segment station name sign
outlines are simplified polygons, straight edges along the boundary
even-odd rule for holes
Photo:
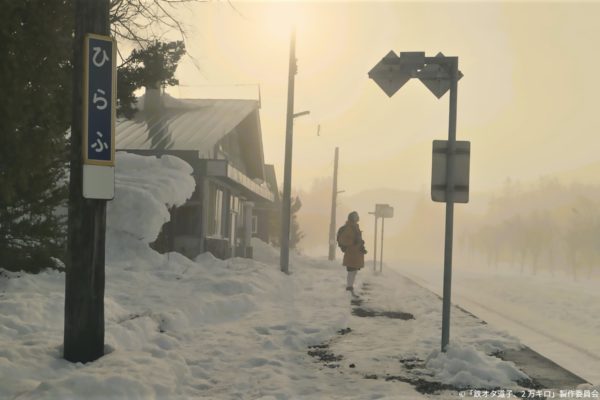
[[[116,107],[116,43],[112,37],[94,34],[86,34],[84,46],[83,109],[83,156],[84,164],[114,166],[115,154],[115,129]]]

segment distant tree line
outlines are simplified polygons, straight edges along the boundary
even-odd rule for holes
[[[551,179],[542,179],[535,187],[524,189],[518,184],[507,181],[503,192],[493,198],[483,219],[472,220],[468,227],[460,235],[459,240],[461,257],[494,268],[510,265],[515,266],[524,272],[529,271],[535,274],[541,271],[554,272],[559,270],[569,272],[574,278],[587,277],[600,269],[600,209],[600,186],[575,184],[565,185]]]
[[[66,236],[65,227],[66,216],[68,149],[68,135],[71,117],[72,59],[74,20],[74,0],[0,0],[0,154],[0,267],[8,269],[35,272],[42,268],[60,265],[50,260],[64,256]],[[189,3],[197,0],[111,0],[111,29],[117,39],[128,40],[138,44],[139,48],[123,61],[120,71],[118,86],[120,114],[130,116],[134,113],[133,92],[150,81],[155,85],[172,85],[177,83],[174,74],[177,63],[186,50],[182,41],[162,43],[156,39],[160,33],[154,30],[158,26],[176,29],[184,36],[185,32],[172,13],[177,3]]]
[[[291,212],[290,234],[289,247],[293,249],[299,250],[299,244],[305,234],[301,231],[298,219],[298,211],[302,208],[302,203],[299,196],[292,197],[291,200],[290,214]],[[272,239],[271,244],[277,247],[280,247],[280,237],[279,232],[281,232],[282,226],[281,228],[282,204],[281,200],[284,196],[280,191],[280,196],[275,202],[274,212],[271,213],[269,219],[269,231],[276,234]]]

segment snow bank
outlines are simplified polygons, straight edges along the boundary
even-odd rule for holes
[[[133,270],[146,268],[150,271],[164,265],[161,255],[154,252],[147,244],[156,238],[161,227],[169,218],[168,207],[181,204],[190,197],[195,187],[191,166],[176,157],[164,156],[160,159],[117,152],[115,199],[107,204],[107,290],[105,301],[107,355],[96,362],[85,365],[68,363],[61,356],[64,310],[64,274],[57,271],[48,271],[35,275],[5,273],[0,279],[0,398],[37,399],[123,398],[134,399],[154,398],[170,391],[174,383],[174,376],[162,372],[178,368],[168,360],[153,356],[169,345],[169,339],[160,340],[150,332],[159,326],[163,329],[186,326],[186,319],[180,311],[154,313],[148,305],[141,311],[135,305],[135,296],[142,296],[155,285]],[[132,295],[130,303],[121,301],[122,297]]]
[[[191,166],[177,157],[165,155],[160,158],[143,156],[118,151],[116,163],[116,188],[115,199],[107,204],[106,258],[108,267],[117,266],[115,270],[128,269],[133,270],[141,267],[146,271],[150,265],[160,269],[164,263],[149,246],[157,237],[163,224],[170,220],[169,207],[183,204],[193,193],[195,185]]]
[[[471,345],[449,344],[445,353],[438,350],[433,351],[426,360],[425,367],[435,381],[460,387],[481,388],[495,388],[499,387],[506,388],[516,387],[515,382],[527,380],[528,376],[516,368],[514,363],[501,360],[496,357],[490,356],[472,346]]]
[[[307,346],[322,343],[348,324],[349,313],[347,295],[343,289],[343,271],[340,267],[328,269],[294,255],[292,262],[293,276],[281,274],[278,264],[278,252],[264,243],[254,241],[256,258],[265,262],[237,258],[223,261],[204,253],[193,261],[177,253],[159,254],[149,247],[168,217],[168,206],[181,204],[194,190],[190,166],[174,157],[157,158],[117,154],[116,198],[108,206],[105,311],[107,352],[103,358],[85,365],[72,364],[62,359],[64,292],[64,274],[54,271],[33,276],[5,275],[0,281],[0,398],[31,399],[193,399],[320,397],[321,393],[341,392],[348,394],[359,391],[363,386],[343,378],[324,378],[306,353]],[[340,290],[330,290],[332,285]]]
[[[134,154],[118,152],[116,156],[116,188],[115,199],[108,203],[107,214],[107,226],[110,231],[129,234],[139,240],[146,242],[151,242],[155,240],[163,224],[169,220],[168,207],[181,205],[191,196],[195,188],[195,182],[192,176],[192,167],[182,160],[176,157],[165,155],[160,158],[140,156]]]

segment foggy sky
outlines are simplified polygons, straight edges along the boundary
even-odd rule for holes
[[[187,58],[176,72],[182,86],[168,89],[176,97],[257,97],[256,84],[260,84],[262,104],[261,115],[266,162],[275,164],[279,182],[282,177],[290,26],[296,22],[298,71],[296,78],[295,111],[311,110],[311,115],[295,121],[293,187],[308,189],[315,178],[331,175],[335,145],[340,147],[340,187],[351,193],[377,187],[420,191],[430,184],[431,140],[447,138],[448,114],[448,94],[438,101],[419,81],[411,80],[390,100],[367,76],[368,71],[389,51],[425,51],[428,56],[438,52],[459,57],[459,68],[465,74],[458,87],[458,112],[457,139],[472,141],[471,190],[497,189],[509,177],[514,180],[533,180],[543,175],[566,171],[596,162],[600,121],[597,96],[600,92],[600,80],[595,75],[600,56],[597,47],[600,37],[600,4],[564,2],[502,3],[306,2],[288,3],[267,2],[201,3],[184,14],[189,33],[188,51],[196,60],[196,66]],[[318,137],[317,124],[322,126]]]

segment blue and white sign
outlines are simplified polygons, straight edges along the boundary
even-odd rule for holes
[[[84,41],[83,102],[83,136],[82,140],[83,158],[83,197],[88,199],[109,200],[114,199],[115,130],[116,106],[116,43],[111,37],[93,34],[86,34]]]
[[[83,123],[83,158],[84,164],[114,166],[115,142],[116,85],[116,43],[111,37],[93,34],[87,34],[85,38],[84,51],[84,77],[83,110],[84,114]]]

